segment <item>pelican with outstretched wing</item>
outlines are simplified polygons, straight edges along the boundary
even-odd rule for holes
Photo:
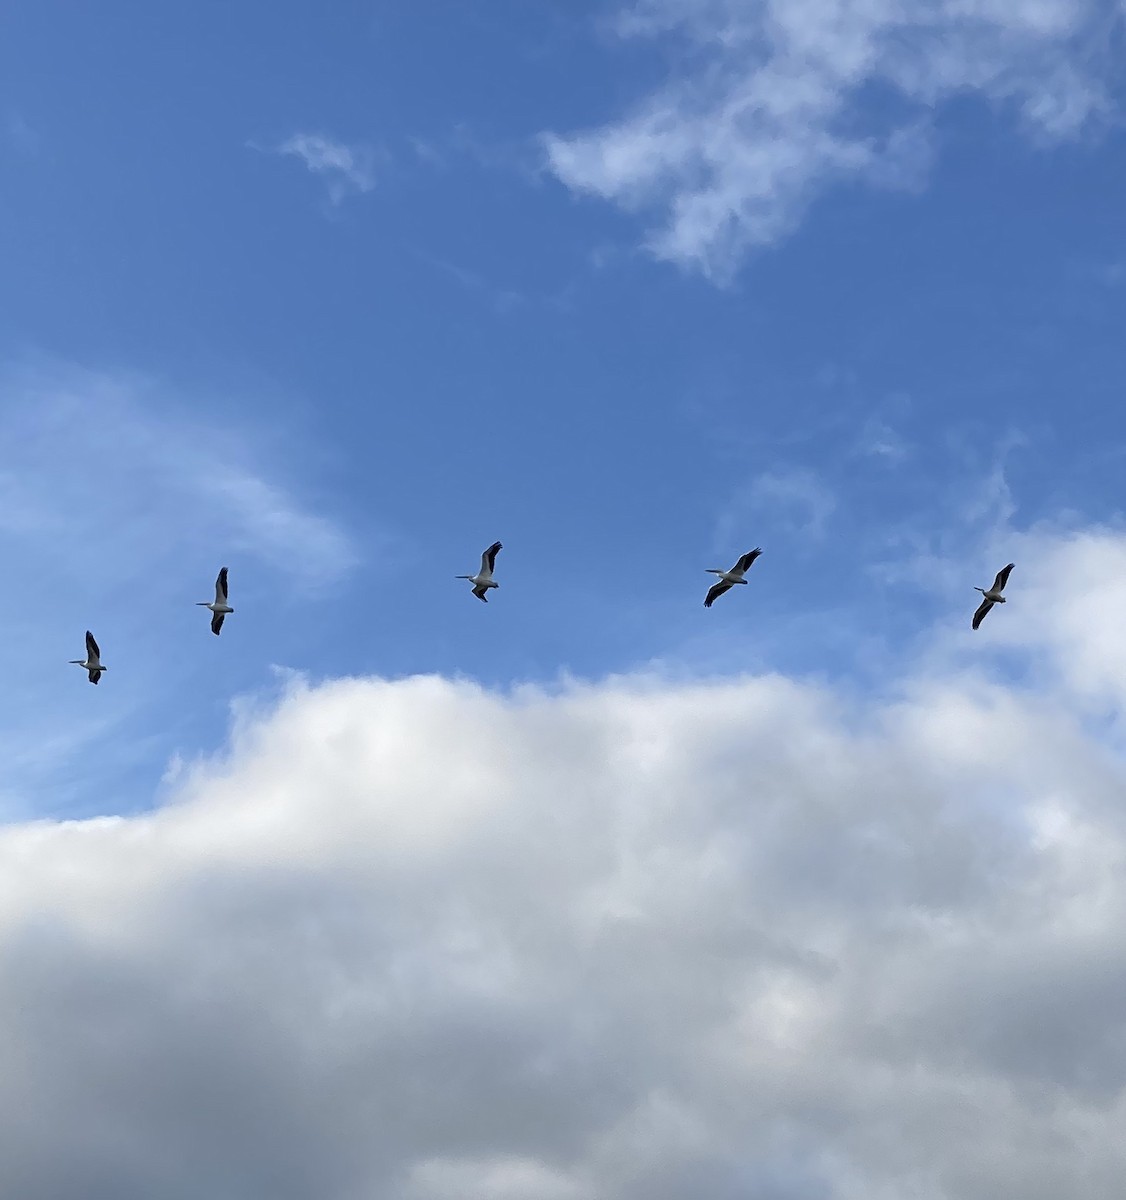
[[[755,549],[741,556],[732,568],[727,571],[719,569],[708,569],[707,573],[713,573],[720,577],[719,581],[710,588],[704,601],[704,606],[710,608],[716,599],[735,585],[747,583],[746,573],[754,562],[762,553],[761,547]]]
[[[455,578],[469,580],[474,586],[471,592],[482,601],[487,603],[487,590],[500,587],[493,577],[496,557],[502,546],[501,541],[496,541],[483,552],[480,569],[477,575],[469,575],[459,576]]]
[[[1010,563],[998,572],[991,588],[987,590],[978,587],[974,588],[983,594],[983,600],[974,614],[972,628],[976,631],[984,618],[995,604],[999,603],[1004,604],[1006,600],[1002,593],[1015,564]]]
[[[69,660],[71,664],[80,666],[88,671],[88,678],[90,683],[97,685],[101,675],[107,668],[100,661],[100,649],[91,632],[87,630],[85,635],[87,656],[85,660]]]
[[[234,611],[228,602],[228,568],[224,565],[217,576],[215,587],[215,598],[213,602],[196,602],[198,606],[207,607],[212,613],[211,629],[214,635],[219,635],[225,616]]]

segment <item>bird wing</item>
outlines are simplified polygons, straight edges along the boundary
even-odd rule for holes
[[[755,548],[755,549],[741,556],[735,565],[732,571],[737,571],[744,574],[762,552],[761,548]]]
[[[481,600],[487,603],[487,589],[481,585],[477,585],[472,589],[472,593]]]
[[[101,671],[94,669],[90,669],[88,672],[88,678],[91,683],[95,685],[99,683]]]
[[[1011,563],[1003,568],[996,576],[992,590],[996,592],[1001,592],[1006,585],[1010,574],[1015,564]]]
[[[972,627],[975,631],[979,627],[986,614],[989,612],[994,605],[993,601],[986,599],[980,604],[973,617]]]
[[[733,585],[729,582],[725,580],[721,580],[710,588],[704,601],[704,606],[710,608],[716,599],[721,595],[730,589]]]
[[[214,613],[211,622],[211,630],[215,635],[219,635],[226,614],[219,612],[221,613]]]
[[[100,660],[100,650],[98,645],[91,632],[86,630],[86,648],[89,661],[96,661]]]
[[[215,603],[218,604],[226,603],[228,598],[228,567],[222,567],[216,580],[216,596]]]
[[[480,575],[485,576],[491,576],[494,570],[497,553],[502,549],[502,543],[498,541],[492,544],[482,555]]]

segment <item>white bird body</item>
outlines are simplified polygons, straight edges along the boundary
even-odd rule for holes
[[[977,587],[973,589],[982,593],[984,599],[974,614],[972,625],[973,630],[978,629],[983,619],[995,604],[1005,603],[1006,599],[1002,593],[1015,564],[1010,563],[997,573],[993,585],[988,590]]]
[[[499,584],[493,579],[493,573],[495,566],[496,555],[502,548],[502,543],[497,541],[482,553],[481,565],[478,574],[458,576],[455,578],[469,580],[474,586],[472,590],[475,596],[487,603],[487,593],[489,589],[499,588]]]
[[[70,664],[79,666],[87,670],[89,682],[96,685],[99,681],[101,675],[107,668],[100,661],[100,650],[96,641],[90,631],[86,631],[86,642],[87,654],[85,660],[69,660]]]
[[[737,562],[729,570],[715,569],[707,569],[706,573],[711,573],[719,576],[719,581],[710,588],[704,601],[704,606],[710,608],[716,599],[723,594],[733,586],[749,583],[745,576],[747,571],[762,552],[761,548],[757,548],[741,556]]]
[[[235,610],[228,604],[228,567],[222,567],[215,583],[215,598],[213,602],[197,602],[197,606],[207,607],[213,614],[211,625],[212,632],[218,636],[220,632],[225,616]]]

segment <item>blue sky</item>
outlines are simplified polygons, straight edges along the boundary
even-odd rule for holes
[[[275,687],[272,664],[312,675],[462,673],[494,685],[647,667],[688,675],[774,668],[868,685],[895,672],[923,630],[962,618],[995,564],[998,529],[1118,520],[1124,422],[1117,389],[1126,367],[1122,132],[1113,110],[1122,82],[1090,47],[1104,9],[1054,5],[997,19],[1007,50],[981,32],[977,81],[909,82],[895,63],[848,75],[824,66],[833,99],[820,113],[724,134],[751,157],[752,183],[726,165],[716,189],[752,207],[739,234],[669,228],[669,218],[715,163],[632,168],[612,155],[671,94],[685,102],[679,138],[712,103],[696,73],[738,70],[740,45],[709,63],[708,21],[738,25],[723,5],[698,5],[699,29],[674,5],[388,3],[199,5],[167,11],[109,2],[95,10],[50,3],[13,7],[1,19],[0,330],[9,481],[31,473],[59,508],[51,535],[9,504],[9,575],[42,579],[33,611],[11,596],[6,621],[24,631],[9,675],[30,766],[7,783],[13,813],[143,806],[169,760],[214,750],[225,733],[231,700]],[[752,586],[704,613],[705,567],[724,565],[753,544],[767,549]],[[237,613],[216,646],[193,607],[227,561]],[[101,636],[111,673],[97,694],[64,666],[88,623]],[[499,537],[501,592],[485,610],[454,580]],[[64,787],[54,736],[82,737],[88,720],[105,757]],[[812,121],[844,145],[895,142],[880,164],[808,138]],[[98,427],[98,463],[82,465],[77,430]],[[935,559],[964,564],[963,576],[927,575]],[[222,480],[242,472],[243,490],[222,497]],[[781,49],[765,69],[788,73]]]

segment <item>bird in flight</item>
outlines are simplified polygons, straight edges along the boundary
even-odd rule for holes
[[[497,554],[502,548],[502,543],[498,541],[492,544],[482,555],[479,573],[474,576],[457,576],[458,579],[465,579],[474,584],[472,591],[480,600],[487,603],[487,590],[500,587],[492,578]]]
[[[972,627],[976,631],[984,618],[996,603],[1006,603],[1005,598],[1002,593],[1011,572],[1015,564],[1010,563],[997,573],[991,589],[987,590],[978,587],[974,588],[983,594],[983,600],[973,616]]]
[[[197,602],[197,606],[208,607],[212,613],[211,629],[214,635],[219,635],[225,616],[235,610],[228,605],[228,568],[223,566],[217,577],[215,587],[215,598],[213,602]]]
[[[85,635],[87,655],[86,660],[69,660],[71,664],[80,666],[88,671],[88,678],[90,683],[97,685],[102,672],[107,669],[100,661],[100,649],[91,632],[87,630]]]
[[[746,572],[762,552],[761,548],[757,548],[741,556],[732,568],[728,571],[717,569],[708,569],[707,573],[712,573],[720,576],[719,581],[710,588],[704,601],[704,606],[710,608],[716,599],[737,584],[744,584],[748,582],[745,577]]]

